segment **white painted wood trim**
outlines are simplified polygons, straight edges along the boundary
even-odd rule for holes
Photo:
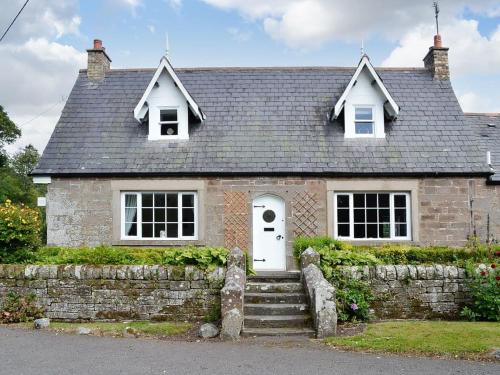
[[[33,183],[36,184],[50,184],[51,182],[51,177],[49,176],[37,176],[33,177]]]
[[[356,70],[354,74],[348,84],[345,90],[337,102],[334,108],[334,119],[336,119],[340,114],[344,106],[346,99],[363,69],[366,66],[379,87],[387,100],[396,117],[399,115],[399,107],[390,94],[375,70],[368,57],[369,56],[364,55],[360,61]]]
[[[199,107],[195,101],[184,86],[176,74],[173,68],[167,58],[163,56],[157,69],[153,77],[143,95],[134,110],[134,116],[139,122],[146,112],[142,110],[154,86],[163,70],[165,69],[173,80],[176,85],[188,103],[189,106],[195,115],[203,122],[205,118],[205,116],[201,111]]]

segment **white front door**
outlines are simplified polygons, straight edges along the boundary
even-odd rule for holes
[[[286,270],[286,265],[285,246],[286,242],[285,235],[285,204],[282,198],[271,195],[266,195],[256,198],[253,202],[253,268],[256,270],[266,270],[281,271]]]

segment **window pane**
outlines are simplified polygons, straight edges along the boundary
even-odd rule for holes
[[[176,194],[167,194],[167,207],[177,207],[178,205],[178,195]]]
[[[377,224],[368,224],[367,227],[367,238],[378,238],[377,228]]]
[[[358,120],[372,120],[372,108],[368,107],[356,107],[355,110],[355,119]]]
[[[178,236],[178,224],[176,223],[174,224],[167,224],[167,237],[172,238],[177,238]]]
[[[406,237],[407,235],[407,225],[405,224],[396,224],[395,227],[395,232],[396,230],[395,236],[400,237]]]
[[[165,228],[165,224],[155,224],[154,227],[154,237],[157,238],[165,238],[166,236]]]
[[[377,194],[366,194],[366,207],[377,207]]]
[[[178,220],[178,209],[167,209],[167,222],[177,222]]]
[[[349,224],[339,224],[338,227],[338,236],[345,237],[349,237],[350,235],[350,228]]]
[[[184,223],[187,222],[194,222],[194,209],[192,208],[184,208],[182,211],[182,219]]]
[[[152,238],[153,236],[153,224],[142,224],[142,237],[147,238]]]
[[[337,195],[337,207],[348,208],[349,206],[349,196],[347,195]]]
[[[389,238],[390,236],[390,224],[388,223],[384,224],[379,224],[379,238]]]
[[[125,197],[125,207],[137,207],[137,196],[134,194],[126,194]]]
[[[177,121],[177,110],[175,109],[169,109],[165,110],[160,110],[160,120],[161,122],[168,121]]]
[[[155,208],[154,213],[154,221],[157,222],[165,222],[165,209],[163,208]]]
[[[395,195],[394,198],[394,206],[397,207],[406,207],[406,196],[404,195]]]
[[[161,135],[164,136],[173,136],[178,135],[178,124],[161,124]]]
[[[356,122],[355,125],[355,133],[358,134],[373,134],[373,123],[367,122]]]
[[[132,223],[137,222],[137,209],[135,208],[126,208],[125,211],[125,222],[128,223]]]
[[[354,222],[357,223],[364,223],[365,221],[365,210],[363,209],[355,209],[354,212]]]
[[[337,222],[340,223],[349,223],[349,209],[338,209],[337,212]]]
[[[390,222],[390,210],[388,209],[380,209],[379,212],[379,222],[382,223]]]
[[[365,206],[365,194],[354,194],[353,197],[354,203],[354,207],[357,208],[364,208]]]
[[[153,194],[152,194],[146,193],[148,194],[142,194],[142,207],[153,207]]]
[[[406,223],[406,209],[395,209],[395,222],[404,223]]]
[[[383,208],[389,208],[389,194],[378,194],[379,206],[379,208],[385,207]]]
[[[155,207],[165,207],[165,194],[161,193],[156,193],[158,194],[154,194],[154,203]]]
[[[126,223],[126,235],[129,236],[137,236],[137,224],[132,224]]]
[[[153,209],[151,208],[143,208],[142,211],[142,221],[145,222],[153,222]]]
[[[183,194],[182,197],[182,206],[185,207],[194,207],[194,195],[192,194]]]
[[[194,223],[183,223],[182,227],[183,235],[184,236],[194,236]]]
[[[366,212],[366,221],[369,223],[376,223],[378,219],[377,210],[378,209],[367,209]]]
[[[354,237],[357,238],[365,238],[365,224],[355,224],[354,227]]]

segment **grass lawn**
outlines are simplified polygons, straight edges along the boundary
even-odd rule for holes
[[[125,329],[128,327],[132,328],[135,333],[142,336],[173,336],[183,334],[190,330],[193,324],[181,322],[159,322],[137,321],[135,322],[103,322],[81,323],[51,322],[49,329],[72,333],[73,332],[77,332],[79,327],[85,327],[91,329],[93,334],[103,334],[120,336],[123,335]],[[29,327],[32,327],[32,323],[29,323]]]
[[[366,332],[355,336],[347,337],[330,337],[325,340],[331,346],[353,349],[379,351],[403,354],[416,354],[435,355],[456,356],[462,358],[479,358],[496,348],[500,348],[500,323],[472,322],[422,321],[394,321],[369,324]]]

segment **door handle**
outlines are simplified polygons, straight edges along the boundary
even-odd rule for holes
[[[264,262],[267,260],[264,258],[262,259],[252,259],[256,262]]]
[[[284,238],[282,235],[279,235],[275,237],[277,238],[275,239],[280,240]]]

